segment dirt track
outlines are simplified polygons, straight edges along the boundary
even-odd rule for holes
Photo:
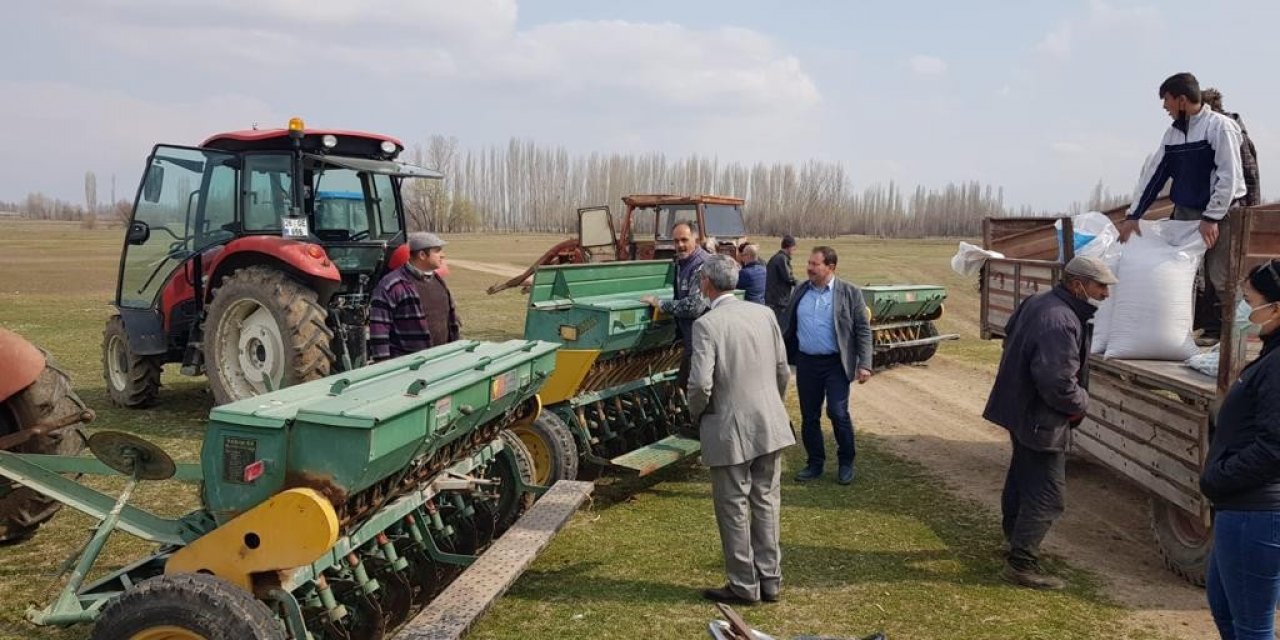
[[[1010,451],[1006,432],[980,418],[994,375],[940,356],[925,366],[897,368],[879,375],[864,387],[855,387],[852,402],[858,430],[876,434],[888,442],[894,452],[927,465],[957,493],[981,503],[998,515],[999,498]],[[1201,639],[1216,636],[1202,589],[1190,586],[1163,568],[1149,525],[1149,510],[1146,495],[1106,469],[1084,462],[1069,463],[1067,512],[1047,538],[1045,552],[1066,558],[1072,565],[1092,571],[1107,582],[1107,595],[1132,610],[1134,627],[1152,627],[1173,638]]]

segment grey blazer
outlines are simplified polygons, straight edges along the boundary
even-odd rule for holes
[[[711,467],[741,464],[796,443],[783,398],[790,376],[783,340],[773,312],[768,307],[731,298],[725,300],[695,321],[692,330],[692,353],[689,380],[688,402],[693,419],[699,427],[703,463]]]
[[[872,334],[869,322],[867,306],[861,291],[857,286],[835,277],[833,281],[833,288],[835,320],[834,325],[842,364],[849,380],[854,381],[858,368],[873,370]],[[783,334],[789,362],[795,364],[799,348],[796,325],[797,305],[812,285],[807,280],[795,288],[783,316]]]

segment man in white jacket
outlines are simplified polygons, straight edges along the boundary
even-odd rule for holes
[[[1174,205],[1173,220],[1200,221],[1200,231],[1208,248],[1204,265],[1206,277],[1217,292],[1225,291],[1228,271],[1227,241],[1220,241],[1231,222],[1228,213],[1231,203],[1247,194],[1241,164],[1241,130],[1232,119],[1203,105],[1198,80],[1191,73],[1179,73],[1168,78],[1160,85],[1159,92],[1165,110],[1173,121],[1156,151],[1145,164],[1125,221],[1119,227],[1121,242],[1126,242],[1133,232],[1141,233],[1138,222],[1171,179],[1172,185],[1169,196]],[[1213,305],[1220,311],[1220,300]],[[1219,337],[1205,335],[1209,340]]]

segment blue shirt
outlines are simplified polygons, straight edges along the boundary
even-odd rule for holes
[[[796,307],[798,344],[800,352],[809,355],[826,355],[837,354],[839,350],[834,323],[833,287],[834,276],[823,287],[816,287],[810,283],[806,285],[806,291]]]

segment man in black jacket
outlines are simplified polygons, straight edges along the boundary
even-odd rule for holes
[[[767,268],[764,301],[766,305],[773,309],[778,318],[779,326],[783,326],[783,314],[797,281],[792,271],[791,258],[796,242],[792,235],[785,235],[782,240],[780,250],[768,261]]]
[[[1062,283],[1023,302],[1009,319],[999,369],[983,416],[1011,433],[1012,455],[1002,497],[1002,526],[1009,550],[1001,577],[1014,584],[1039,589],[1061,589],[1065,584],[1058,578],[1044,574],[1038,563],[1039,545],[1064,509],[1065,460],[1071,429],[1084,418],[1088,402],[1086,371],[1090,334],[1087,323],[1096,311],[1091,301],[1105,300],[1117,279],[1101,259],[1077,256],[1065,266]]]

